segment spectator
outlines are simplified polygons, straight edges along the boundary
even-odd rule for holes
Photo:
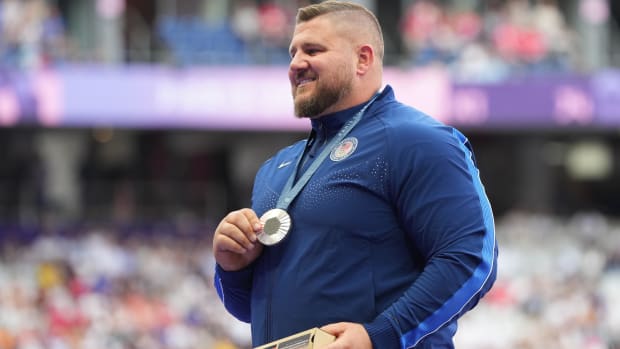
[[[538,0],[533,10],[533,17],[534,27],[540,32],[548,51],[543,63],[547,69],[566,71],[570,66],[571,55],[573,54],[571,35],[563,15],[558,8],[556,0]]]
[[[7,0],[0,4],[2,17],[0,21],[2,25],[0,47],[2,54],[2,64],[11,68],[30,69],[36,69],[50,62],[64,56],[65,38],[62,20],[58,14],[57,9],[44,0]]]

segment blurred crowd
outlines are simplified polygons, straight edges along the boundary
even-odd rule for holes
[[[63,18],[56,7],[50,2],[46,0],[3,0],[0,4],[0,67],[23,69],[32,69],[51,64],[57,63],[66,58],[67,35]]]
[[[560,8],[556,0],[442,1],[436,0],[416,0],[403,3],[398,20],[398,38],[385,38],[390,43],[398,40],[398,45],[387,45],[390,63],[408,67],[432,64],[440,64],[449,68],[457,79],[480,81],[496,81],[510,74],[560,72],[579,69],[581,63],[579,53],[581,49],[573,20],[569,25],[565,9]],[[297,8],[312,1],[242,0],[225,2],[227,8],[218,15],[199,13],[179,13],[172,11],[157,13],[151,22],[130,12],[130,2],[123,9],[130,15],[113,25],[122,26],[117,32],[126,42],[122,45],[126,51],[157,50],[157,54],[145,54],[141,57],[156,57],[159,62],[182,66],[193,65],[219,65],[242,64],[275,65],[288,63],[288,45]],[[75,51],[79,45],[71,45],[80,30],[67,25],[67,21],[51,0],[5,0],[0,3],[0,51],[3,65],[24,68],[67,60],[71,61],[94,56]],[[122,32],[140,27],[132,20],[148,26],[138,30],[140,36]],[[393,19],[379,16],[380,20],[387,26]],[[102,21],[94,21],[88,25],[104,25]],[[144,45],[146,41],[155,43],[149,48]],[[104,13],[98,13],[99,17],[109,16]],[[103,4],[114,1],[97,1]]]
[[[177,235],[167,235],[161,231],[154,230],[148,235],[137,233],[126,235],[114,229],[96,228],[68,233],[38,236],[24,244],[23,239],[3,240],[0,261],[0,349],[130,349],[152,349],[161,348],[192,349],[207,348],[222,349],[249,348],[249,328],[229,316],[219,301],[212,283],[214,265],[207,233],[204,239],[194,236],[190,239]]]
[[[466,314],[460,324],[460,330],[457,334],[460,348],[483,349],[620,349],[620,263],[620,225],[596,213],[578,214],[568,219],[519,213],[514,213],[505,216],[497,225],[500,248],[498,279],[495,286],[476,310]]]
[[[218,300],[212,284],[213,260],[207,227],[202,233],[182,236],[157,231],[121,233],[113,228],[90,228],[70,233],[40,235],[27,239],[3,239],[0,261],[0,349],[169,348],[173,349],[232,348],[249,348],[249,328],[228,315]],[[501,248],[498,283],[475,311],[467,314],[461,321],[456,340],[459,349],[555,348],[560,349],[620,349],[620,225],[596,214],[584,214],[568,219],[511,213],[496,225]]]
[[[456,79],[468,81],[495,81],[505,78],[508,74],[562,72],[569,71],[577,66],[575,34],[568,25],[564,16],[555,0],[538,0],[533,2],[528,0],[487,1],[481,12],[466,6],[447,7],[435,0],[421,0],[413,3],[407,10],[402,21],[402,37],[413,65],[442,64],[450,68]]]

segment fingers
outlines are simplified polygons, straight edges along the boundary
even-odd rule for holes
[[[259,219],[254,211],[246,208],[239,211],[246,217],[248,223],[250,224],[251,232],[252,233],[250,239],[254,242],[257,240],[256,233],[262,230],[264,228],[263,227]]]
[[[344,323],[335,323],[327,325],[326,325],[320,328],[322,330],[337,337],[346,329],[346,324]]]
[[[229,213],[221,222],[215,231],[215,238],[217,242],[214,247],[220,250],[225,250],[238,253],[244,253],[254,248],[254,244],[257,240],[256,233],[262,229],[261,223],[255,213],[250,209],[243,209]]]
[[[340,349],[344,348],[367,349],[372,349],[372,343],[363,325],[354,323],[344,322],[331,324],[321,327],[322,330],[335,336],[336,336],[336,340],[324,348],[322,349]]]

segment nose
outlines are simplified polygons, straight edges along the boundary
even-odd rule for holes
[[[299,52],[294,54],[291,58],[291,60],[289,65],[289,69],[291,72],[295,72],[299,70],[305,69],[308,67],[308,63],[303,54],[303,53]]]
[[[290,82],[292,85],[296,85],[296,80],[299,73],[301,71],[308,68],[308,64],[306,60],[302,56],[299,52],[291,57],[291,61],[290,61],[288,73]]]

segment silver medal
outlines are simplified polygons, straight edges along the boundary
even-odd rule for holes
[[[258,240],[265,245],[273,245],[278,243],[284,239],[289,231],[291,226],[291,219],[287,212],[281,209],[275,208],[277,209],[272,209],[263,214],[260,219],[263,229],[257,235]]]

